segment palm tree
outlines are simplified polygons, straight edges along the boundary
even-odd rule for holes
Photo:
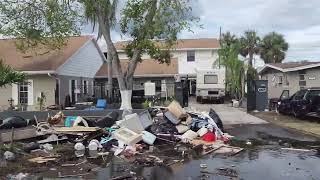
[[[275,32],[271,32],[264,37],[261,43],[261,49],[260,54],[261,52],[261,57],[264,61],[266,63],[281,63],[285,58],[285,54],[288,49],[288,44],[285,40],[283,36],[284,35],[279,34]]]
[[[252,63],[254,54],[258,54],[259,52],[259,45],[260,39],[255,31],[247,31],[243,34],[245,35],[240,38],[240,46],[241,46],[240,50],[240,54],[245,57],[247,57],[249,54],[249,66],[253,67],[252,66]]]
[[[220,40],[220,46],[228,46],[228,47],[238,42],[238,40],[236,36],[232,34],[228,31],[228,32],[222,34]]]
[[[0,60],[0,87],[4,87],[13,83],[18,83],[23,81],[25,77],[26,76],[22,73],[18,72],[14,70],[9,66],[5,64],[4,64],[2,60]]]

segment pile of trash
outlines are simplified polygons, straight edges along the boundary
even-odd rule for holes
[[[58,155],[51,153],[55,144],[62,144],[66,142],[73,144],[75,155],[78,157],[88,156],[103,157],[112,154],[112,155],[133,163],[148,165],[160,164],[166,161],[162,158],[158,157],[155,151],[158,147],[168,144],[184,157],[187,149],[197,149],[200,156],[206,155],[210,153],[223,154],[227,153],[234,154],[241,152],[242,148],[232,147],[225,144],[233,137],[224,132],[222,121],[212,108],[208,114],[191,111],[188,111],[182,108],[178,102],[174,101],[167,107],[153,107],[139,113],[133,113],[124,111],[121,117],[117,111],[113,111],[106,116],[102,117],[65,116],[61,111],[53,116],[49,116],[46,122],[37,122],[35,126],[37,135],[47,138],[34,142],[28,143],[23,148],[23,150],[36,156],[27,160],[30,162],[39,164],[54,161],[65,155]],[[5,156],[7,160],[14,160],[14,155],[7,151]],[[166,162],[166,166],[177,162],[177,160],[169,162]]]

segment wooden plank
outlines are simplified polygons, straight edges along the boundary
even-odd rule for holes
[[[13,138],[12,140],[12,131],[0,132],[0,142],[4,143],[13,141],[26,139],[33,138],[37,136],[36,131],[34,128],[23,128],[21,129],[14,129],[14,133]]]
[[[75,127],[55,127],[54,130],[58,132],[94,132],[100,129],[101,128],[93,127],[89,127],[77,126]]]

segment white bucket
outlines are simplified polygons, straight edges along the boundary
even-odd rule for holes
[[[91,151],[97,151],[100,146],[100,144],[98,140],[94,139],[92,140],[91,140],[88,146],[88,149]]]
[[[85,146],[80,142],[79,142],[75,144],[74,149],[77,151],[81,151],[85,150]]]
[[[191,140],[195,139],[198,135],[197,133],[191,130],[189,130],[182,135],[182,139],[187,139]]]

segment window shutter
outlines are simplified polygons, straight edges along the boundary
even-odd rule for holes
[[[92,84],[91,89],[91,95],[92,95],[96,94],[94,92],[94,80],[92,80],[91,83]]]
[[[16,84],[12,84],[12,99],[14,100],[13,105],[18,105],[19,101],[19,99],[18,96],[19,98],[18,93],[18,85]]]
[[[72,84],[71,86],[72,83],[72,80],[69,80],[69,95],[71,99],[72,88]]]
[[[33,88],[33,80],[29,79],[28,81],[27,79],[28,85],[28,105],[33,105],[34,103]]]
[[[78,100],[78,93],[74,93],[75,95],[75,102],[79,101]],[[77,85],[77,80],[75,80],[75,90],[78,90],[79,88]]]

